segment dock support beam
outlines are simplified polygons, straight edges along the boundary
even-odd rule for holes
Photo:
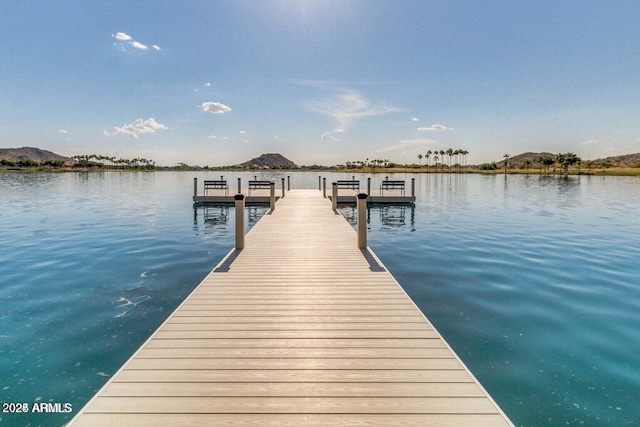
[[[337,211],[337,202],[338,196],[337,183],[333,182],[335,183],[332,183],[332,209],[335,211]]]
[[[245,244],[244,223],[244,218],[245,196],[242,194],[238,194],[234,196],[235,204],[235,247],[238,251],[244,249]]]
[[[196,196],[197,196],[197,184],[198,178],[196,177],[194,177],[194,190],[193,195]]]
[[[318,190],[321,191],[321,176],[318,176]]]
[[[371,177],[368,177],[367,180],[367,194],[370,195],[371,195]]]
[[[411,197],[415,197],[415,178],[412,178],[411,181]]]
[[[237,178],[238,184],[238,189],[237,193],[240,194],[241,192],[241,178]]]
[[[285,178],[281,178],[281,182],[282,198],[286,197],[285,196]]]
[[[270,209],[272,212],[275,208],[275,182],[270,182]]]
[[[367,199],[368,195],[360,192],[357,196],[357,243],[359,249],[367,249],[367,224],[366,220],[367,204]]]
[[[326,178],[322,178],[322,184],[323,198],[326,198]]]
[[[288,174],[287,179],[287,191],[290,191],[290,177]]]

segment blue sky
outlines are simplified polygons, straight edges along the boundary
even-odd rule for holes
[[[215,166],[239,163],[266,152],[279,152],[299,164],[333,164],[368,158],[412,163],[428,150],[467,149],[470,164],[501,159],[504,152],[513,155],[527,151],[574,152],[585,159],[640,152],[640,1],[425,1],[391,0],[119,1],[46,1],[6,0],[0,2],[0,147],[36,146],[66,155],[93,153],[121,157],[147,157],[163,165],[183,163]]]

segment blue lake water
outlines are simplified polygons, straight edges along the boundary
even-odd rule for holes
[[[416,179],[416,206],[371,206],[368,243],[516,425],[532,426],[587,425],[609,426],[630,425],[640,422],[640,217],[638,213],[640,179],[620,177],[559,177],[484,175],[393,175],[393,179]],[[221,173],[117,173],[0,174],[0,402],[49,402],[72,403],[72,414],[0,414],[1,425],[61,425],[73,416],[133,353],[233,246],[233,208],[192,209],[193,177],[216,179]],[[291,188],[317,188],[318,173],[291,173]],[[263,207],[246,209],[248,228],[266,211]],[[371,176],[375,189],[384,175],[356,175],[362,181]],[[238,176],[246,180],[254,174],[223,173],[233,183]],[[259,174],[259,178],[280,180],[283,174]],[[354,219],[353,208],[340,209],[347,218]],[[322,174],[330,179],[345,179],[346,175]]]

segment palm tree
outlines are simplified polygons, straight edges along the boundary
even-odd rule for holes
[[[430,163],[430,157],[432,153],[432,151],[430,150],[428,150],[425,156],[427,161],[427,170],[429,169]]]
[[[418,155],[420,166],[421,168],[421,161],[423,157],[422,154],[418,154]]]
[[[435,170],[437,174],[438,171],[438,163],[439,157],[437,151],[436,154],[434,156]]]
[[[503,156],[503,157],[505,160],[504,166],[505,170],[505,175],[507,174],[508,162],[510,155],[507,153],[506,152]]]
[[[523,165],[524,165],[526,169],[526,173],[528,174],[529,168],[531,166],[532,162],[530,158],[528,157],[524,160]]]

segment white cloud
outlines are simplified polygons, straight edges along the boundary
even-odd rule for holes
[[[407,140],[399,140],[396,144],[374,151],[377,152],[406,152],[410,150],[421,149],[425,148],[426,145],[436,144],[436,141],[429,139],[409,139]]]
[[[206,87],[211,87],[211,83],[209,82],[205,82],[204,85]]]
[[[212,135],[208,136],[209,139],[214,140],[217,138],[215,135]]]
[[[344,129],[338,128],[334,130],[336,133],[343,133],[347,130]]]
[[[308,110],[324,115],[329,116],[336,120],[340,128],[346,128],[352,120],[361,118],[377,116],[402,111],[400,108],[382,103],[374,104],[357,91],[349,90],[344,90],[343,92],[321,100],[310,101],[305,105]]]
[[[68,134],[68,131],[64,129],[60,129],[59,128],[58,133],[64,134]]]
[[[142,50],[146,50],[148,47],[145,45],[136,41],[132,41],[128,43],[136,49]]]
[[[122,135],[131,136],[137,139],[141,134],[154,133],[158,130],[165,130],[169,129],[166,125],[159,123],[153,118],[145,119],[139,118],[132,123],[123,125],[122,127],[114,127],[114,134],[118,135]]]
[[[421,127],[417,128],[418,131],[425,132],[432,132],[437,131],[448,130],[453,129],[439,124],[434,124],[428,127]]]
[[[415,122],[419,121],[419,119],[415,117],[414,116],[411,120]]]
[[[132,40],[132,37],[122,32],[117,32],[116,34],[112,34],[112,35],[116,40],[123,41],[128,41]]]
[[[124,51],[142,50],[143,51],[148,50],[148,46],[138,41],[133,39],[133,37],[125,33],[121,32],[117,32],[111,36],[117,40],[117,42],[113,44],[120,49]],[[156,44],[152,45],[152,49],[159,51],[162,49]],[[128,47],[126,46],[130,46],[133,50]]]
[[[238,133],[242,134],[246,134],[248,132],[244,130],[242,130]]]
[[[322,134],[321,139],[323,140],[340,141],[340,139],[333,136],[328,132]]]
[[[222,114],[226,112],[231,111],[231,108],[221,103],[217,102],[205,102],[199,106],[203,111],[214,114]]]
[[[599,140],[595,139],[591,139],[581,142],[581,145],[587,145],[602,144],[606,144],[606,141]]]
[[[103,135],[108,137],[109,135],[110,137],[110,134],[107,130],[103,130]]]

